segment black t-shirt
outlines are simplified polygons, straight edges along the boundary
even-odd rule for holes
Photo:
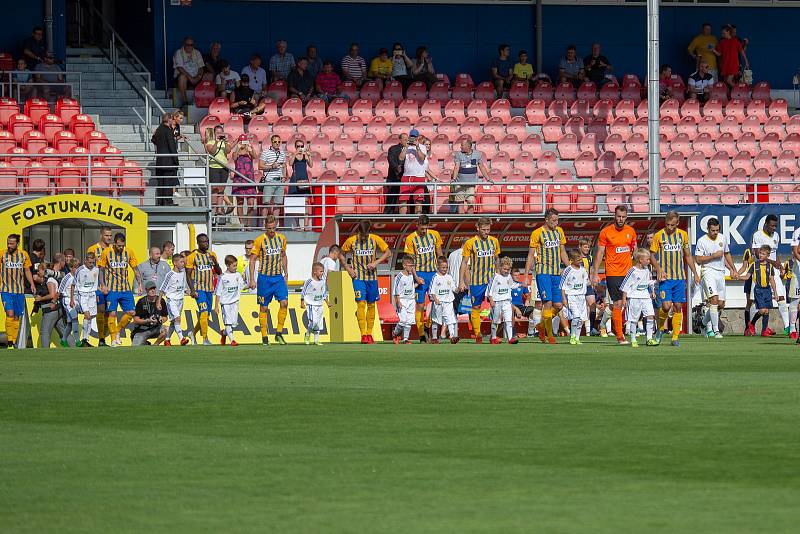
[[[596,57],[589,55],[584,58],[584,64],[587,76],[593,82],[598,83],[604,80],[607,68],[606,66],[600,66],[601,62],[606,65],[611,65],[610,61],[604,56],[600,55]]]
[[[241,86],[234,89],[233,93],[233,102],[236,103],[242,101],[248,102],[249,103],[233,108],[237,113],[249,111],[255,108],[255,105],[250,103],[251,99],[253,98],[254,92],[249,86]]]
[[[42,61],[46,53],[47,49],[44,39],[40,41],[36,41],[33,37],[29,37],[23,41],[23,50],[28,49],[41,59],[39,60]]]
[[[295,67],[289,74],[287,78],[287,84],[289,88],[292,88],[306,95],[310,93],[314,86],[314,79],[307,70],[301,74]]]
[[[147,296],[140,298],[135,307],[135,316],[141,319],[158,318],[164,318],[168,316],[166,303],[163,298],[160,298],[161,302],[161,310],[157,310],[157,301],[150,302]],[[145,331],[162,324],[160,320],[157,325],[136,325],[133,332]]]

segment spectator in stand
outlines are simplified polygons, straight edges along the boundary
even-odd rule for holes
[[[559,83],[568,82],[577,87],[581,85],[585,79],[585,73],[583,63],[578,59],[575,45],[568,45],[565,56],[561,58],[559,65]]]
[[[327,102],[339,96],[338,92],[338,88],[342,81],[334,71],[332,61],[326,60],[323,65],[322,71],[317,76],[315,82],[317,94],[324,100]]]
[[[225,60],[220,56],[221,48],[221,44],[218,42],[212,42],[208,54],[203,55],[203,59],[205,63],[205,67],[204,67],[206,74],[208,80],[215,80],[218,74],[222,72],[223,68],[222,64]]]
[[[705,61],[701,61],[696,72],[692,73],[688,79],[688,93],[691,98],[695,98],[699,101],[705,103],[708,99],[708,92],[715,82],[713,75],[709,71],[709,66]]]
[[[662,102],[668,99],[672,98],[671,87],[673,82],[672,77],[672,70],[670,65],[666,64],[660,67],[659,74],[659,89],[660,101]]]
[[[319,57],[317,47],[314,45],[308,45],[306,57],[308,61],[308,65],[306,70],[312,75],[312,79],[316,79],[316,77],[322,69],[322,61]]]
[[[453,184],[451,194],[459,214],[474,214],[476,184],[479,170],[484,178],[489,182],[489,170],[486,166],[482,153],[474,149],[472,139],[468,138],[461,141],[461,150],[454,153],[455,168],[453,170],[452,180]]]
[[[22,58],[26,60],[29,64],[35,66],[39,63],[43,62],[47,49],[47,44],[44,39],[44,28],[37,26],[32,29],[32,35],[24,40],[22,46]]]
[[[584,58],[584,66],[586,78],[595,83],[598,88],[608,82],[608,73],[612,70],[612,66],[609,60],[605,56],[601,55],[601,48],[599,43],[592,43],[592,53]]]
[[[231,156],[235,163],[235,168],[238,173],[233,175],[233,181],[236,185],[232,187],[232,193],[237,205],[237,214],[240,224],[246,229],[254,229],[257,225],[256,201],[258,196],[258,190],[255,186],[256,180],[254,162],[256,158],[255,148],[250,142],[247,134],[241,134],[238,141],[234,147]]]
[[[242,79],[246,75],[248,76],[250,89],[254,92],[255,99],[258,100],[267,85],[267,77],[266,72],[261,66],[261,57],[257,54],[253,54],[250,59],[249,64],[242,68],[241,73]]]
[[[292,174],[289,180],[290,186],[288,190],[288,195],[292,197],[305,199],[305,215],[301,224],[298,225],[301,230],[307,230],[310,226],[310,207],[308,202],[308,198],[311,194],[310,177],[309,169],[313,167],[313,162],[311,154],[308,150],[305,142],[298,139],[295,143],[295,152],[288,155],[287,166],[292,169]]]
[[[427,153],[423,140],[416,129],[409,131],[408,141],[399,154],[399,159],[404,162],[404,171],[401,181],[399,201],[399,214],[404,215],[408,213],[409,205],[414,205],[416,213],[421,214],[426,191],[424,184],[427,170],[426,162],[427,158]]]
[[[399,137],[398,143],[390,147],[387,152],[387,158],[389,165],[387,176],[387,181],[390,185],[386,186],[386,204],[384,207],[384,213],[391,214],[397,213],[398,196],[400,189],[400,185],[404,172],[404,161],[399,158],[400,154],[408,143],[408,135],[402,132]]]
[[[731,37],[730,27],[724,26],[721,31],[721,38],[714,51],[715,55],[720,58],[720,78],[732,89],[740,70],[740,63],[739,56],[741,55],[745,63],[745,68],[749,70],[749,62],[740,42],[740,41]]]
[[[172,124],[173,134],[176,140],[176,145],[180,150],[180,141],[186,141],[186,137],[182,135],[180,126],[183,122],[185,118],[183,112],[179,109],[172,112],[173,119]]]
[[[701,62],[705,61],[709,67],[709,71],[715,78],[717,74],[717,57],[714,51],[718,43],[717,38],[712,33],[712,25],[708,22],[702,23],[701,33],[694,37],[687,47],[688,54],[695,59],[696,69]]]
[[[249,122],[250,114],[256,107],[257,103],[255,93],[250,86],[250,78],[248,74],[243,73],[240,78],[239,84],[234,89],[229,96],[231,112],[238,114],[245,114],[245,120]]]
[[[49,51],[45,53],[43,62],[35,66],[33,77],[34,82],[41,83],[63,84],[65,81],[65,77],[59,65],[55,64],[55,57],[53,53]],[[39,87],[41,99],[49,100],[52,95],[60,95],[71,96],[67,86],[61,85],[43,85]]]
[[[491,68],[491,74],[492,78],[498,98],[502,98],[503,92],[509,88],[512,77],[512,72],[513,66],[512,62],[509,58],[511,47],[507,44],[502,44],[498,46],[498,52],[499,56],[492,61]]]
[[[217,96],[226,98],[230,100],[231,96],[236,88],[239,86],[241,79],[240,75],[231,69],[228,61],[223,59],[219,63],[220,71],[216,76],[215,83],[217,92]]]
[[[281,149],[282,142],[280,136],[276,135],[272,135],[270,139],[270,146],[262,150],[259,163],[259,169],[265,172],[262,180],[267,184],[263,188],[263,195],[264,217],[271,215],[278,216],[283,205],[284,201],[284,193],[287,170],[286,169],[286,153]]]
[[[348,55],[344,56],[341,61],[341,68],[342,76],[345,81],[353,81],[357,87],[361,87],[367,76],[367,71],[365,59],[359,55],[359,45],[356,43],[351,43]]]
[[[383,84],[392,78],[393,62],[388,56],[388,50],[385,48],[381,48],[377,57],[376,57],[371,60],[368,76],[373,79],[378,80]]]
[[[193,88],[201,81],[204,71],[205,62],[201,53],[194,46],[194,41],[190,36],[183,39],[183,46],[175,52],[173,58],[174,76],[179,92],[180,99],[179,107],[188,102],[187,95],[187,90]]]
[[[204,147],[209,157],[209,181],[211,185],[212,203],[214,215],[220,216],[233,212],[232,202],[224,194],[224,190],[227,183],[230,171],[228,165],[234,146],[228,142],[222,125],[218,125],[214,127],[213,136],[209,137],[207,133]],[[222,203],[229,204],[227,209],[222,208]]]
[[[11,96],[16,98],[18,102],[26,101],[30,97],[34,96],[35,91],[34,90],[35,86],[31,85],[32,79],[32,73],[28,68],[28,64],[24,58],[20,58],[17,62],[16,69],[19,72],[12,74],[12,91]]]
[[[132,346],[153,345],[158,345],[166,339],[168,314],[166,301],[159,296],[156,284],[152,281],[148,281],[144,285],[147,295],[139,299],[136,305],[133,321],[134,325],[132,332]],[[154,343],[149,342],[154,339]]]
[[[293,55],[287,52],[288,45],[285,40],[279,40],[276,44],[277,52],[270,58],[269,65],[269,69],[271,76],[271,83],[280,80],[286,80],[289,74],[296,63]]]
[[[427,90],[437,81],[436,73],[432,63],[432,59],[424,45],[417,48],[412,68],[412,75],[413,81],[421,81],[425,83]]]
[[[532,80],[534,76],[533,66],[528,61],[528,55],[525,50],[521,50],[518,55],[518,62],[513,66],[512,73],[513,80],[526,81]]]
[[[173,131],[173,114],[165,113],[162,117],[162,122],[155,131],[151,139],[156,149],[155,170],[156,190],[155,194],[157,206],[175,206],[173,199],[174,187],[178,185],[177,172],[178,165],[177,144]]]
[[[314,79],[307,70],[308,61],[306,57],[301,57],[287,77],[288,93],[289,97],[294,97],[298,98],[304,103],[308,101],[314,94]]]
[[[737,30],[736,26],[732,24],[728,24],[729,29],[730,27],[731,38],[738,40],[742,46],[742,50],[746,50],[749,43],[749,38],[740,38],[737,34]]]
[[[392,78],[402,84],[404,92],[412,81],[409,71],[413,66],[412,60],[408,57],[400,43],[394,43],[393,47],[392,64]]]

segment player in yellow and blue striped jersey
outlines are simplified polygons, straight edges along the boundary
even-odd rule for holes
[[[480,326],[481,325],[480,310],[486,296],[487,287],[496,273],[496,261],[501,251],[499,241],[496,237],[489,235],[491,231],[491,220],[486,217],[481,217],[476,224],[477,235],[467,240],[462,248],[463,260],[461,264],[459,280],[460,284],[459,291],[465,291],[469,281],[469,289],[472,305],[470,320],[476,344],[482,342]]]
[[[203,338],[203,345],[210,345],[208,338],[208,328],[209,314],[213,306],[216,277],[220,275],[222,271],[215,252],[209,250],[210,246],[209,237],[205,234],[200,234],[196,236],[197,248],[188,255],[185,267],[188,287],[190,288],[192,297],[196,300],[198,311],[198,322],[194,328],[194,333],[199,332]]]
[[[141,275],[137,267],[138,261],[132,251],[126,248],[126,240],[124,234],[118,232],[114,237],[113,245],[105,250],[97,263],[100,270],[100,287],[106,299],[106,313],[109,332],[112,337],[112,347],[121,346],[120,333],[133,318],[135,309],[135,303],[129,280],[129,269],[133,269],[138,285],[141,286]],[[123,315],[117,325],[116,311],[118,306],[122,309]]]
[[[20,317],[25,314],[25,283],[26,279],[31,292],[35,294],[34,282],[31,271],[31,261],[27,252],[19,248],[20,238],[19,234],[10,234],[7,238],[7,246],[5,250],[0,251],[0,294],[6,316],[5,324],[7,339],[7,348],[11,349],[15,348],[20,324]]]
[[[259,305],[259,323],[263,344],[269,344],[268,335],[268,307],[273,298],[279,302],[279,307],[276,328],[275,341],[282,345],[286,344],[282,334],[288,310],[288,259],[286,253],[286,239],[284,235],[277,232],[277,218],[270,214],[265,220],[265,232],[255,240],[251,250],[249,270],[249,288],[257,290],[257,301]],[[258,263],[258,275],[256,279],[256,263]]]
[[[415,320],[420,342],[427,342],[424,330],[424,322],[425,300],[430,288],[430,284],[437,271],[437,260],[442,254],[442,240],[439,232],[430,229],[430,221],[427,215],[420,215],[417,221],[417,230],[406,238],[404,252],[415,257],[414,276],[417,284],[416,293],[416,307]]]
[[[562,300],[560,287],[562,266],[568,266],[569,262],[565,247],[566,239],[563,229],[559,225],[559,212],[552,207],[545,211],[545,221],[543,225],[532,232],[530,238],[529,251],[524,272],[526,277],[535,263],[536,285],[543,304],[542,320],[539,329],[539,337],[542,342],[555,343],[555,335],[558,329],[554,325],[553,317],[557,317],[562,307]]]
[[[745,277],[751,280],[753,298],[757,311],[751,318],[747,328],[747,335],[755,336],[755,324],[759,318],[763,318],[761,336],[766,338],[771,334],[767,333],[769,312],[772,307],[773,296],[776,290],[775,279],[772,275],[773,266],[770,260],[771,246],[764,244],[755,251],[756,258],[747,268]]]

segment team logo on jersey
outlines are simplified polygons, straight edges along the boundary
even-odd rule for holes
[[[675,252],[679,251],[683,248],[683,244],[682,243],[672,244],[667,243],[663,243],[662,246],[664,251],[667,252]]]
[[[10,260],[6,260],[4,264],[6,268],[15,269],[20,269],[24,266],[22,261],[16,262]]]
[[[556,248],[559,246],[560,242],[557,240],[545,240],[543,243],[544,248]]]
[[[630,252],[630,247],[626,246],[619,246],[615,248],[615,252],[618,253],[625,253]]]
[[[419,254],[425,254],[434,252],[434,248],[431,244],[431,246],[427,246],[417,247],[417,250]]]
[[[494,256],[494,249],[492,248],[487,249],[489,250],[477,250],[475,255],[479,258],[485,258]]]
[[[129,266],[127,261],[110,261],[109,264],[111,268],[118,269],[125,269]]]
[[[373,250],[371,249],[358,249],[354,251],[356,256],[362,256],[364,257],[373,255]]]
[[[278,248],[264,248],[264,254],[268,256],[277,255],[281,253],[282,249]]]

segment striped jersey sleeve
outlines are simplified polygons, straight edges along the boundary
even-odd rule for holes
[[[393,287],[393,293],[392,291],[393,296],[398,296],[402,294],[402,273],[398,273],[395,278],[394,280]]]
[[[58,288],[58,292],[64,296],[69,289],[74,283],[74,278],[72,273],[67,273],[62,280]]]
[[[561,276],[560,284],[559,285],[559,289],[562,290],[566,289],[571,283],[570,281],[573,270],[572,266],[568,266],[563,272]]]
[[[309,288],[312,281],[312,279],[307,279],[304,283],[304,284],[301,291],[301,299],[305,300],[306,296],[308,293]]]
[[[168,292],[169,284],[174,275],[174,271],[170,270],[167,274],[163,281],[159,290],[162,293],[166,293]]]

